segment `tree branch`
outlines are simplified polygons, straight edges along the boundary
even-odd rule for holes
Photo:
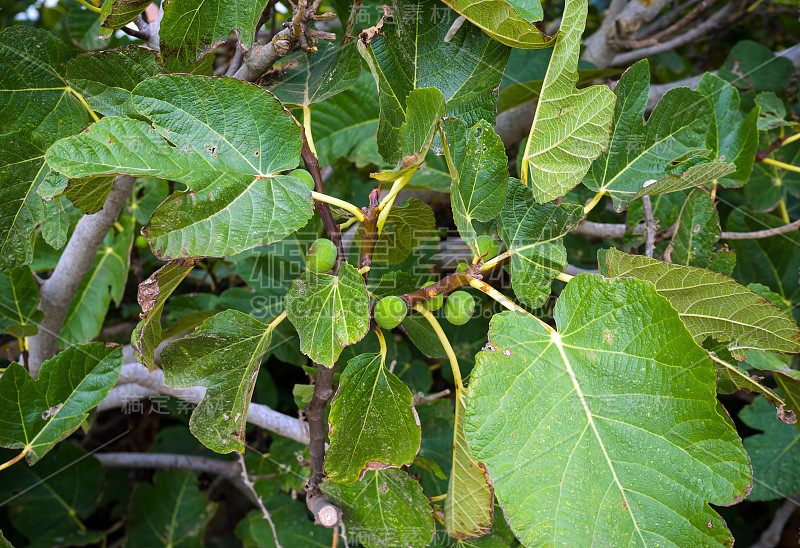
[[[755,239],[767,238],[773,236],[792,232],[800,229],[800,219],[789,224],[779,227],[751,232],[722,232],[720,238],[732,240]]]
[[[244,55],[243,45],[237,39],[234,45],[235,50],[234,55],[230,62],[228,68],[225,73],[225,76],[231,76],[236,73],[241,66],[243,61]]]
[[[315,207],[322,221],[329,238],[335,245],[337,249],[337,257],[333,271],[336,275],[345,256],[341,238],[341,231],[338,225],[334,220],[329,204],[318,200],[314,200]],[[319,163],[317,158],[311,150],[305,135],[305,128],[301,128],[303,142],[303,146],[301,152],[302,157],[307,170],[311,175],[314,181],[315,191],[321,194],[326,194],[323,181],[323,177],[320,171]]]
[[[483,276],[481,263],[469,266],[465,271],[455,273],[440,279],[433,284],[419,289],[413,292],[400,296],[406,303],[411,311],[415,306],[440,295],[446,295],[462,287],[469,285],[472,280],[482,280]]]
[[[688,24],[695,21],[699,15],[715,4],[719,0],[703,0],[700,4],[696,6],[679,20],[665,29],[657,32],[643,39],[629,39],[625,45],[631,49],[636,49],[644,47],[658,45],[660,41],[681,29]]]
[[[164,7],[163,2],[159,7],[156,21],[152,22],[144,22],[143,17],[140,21],[146,25],[146,29],[139,25],[139,21],[137,18],[136,23],[140,30],[148,34],[146,41],[146,46],[157,51],[160,49],[159,38],[160,26],[164,13]]]
[[[645,246],[645,252],[647,257],[652,258],[655,245],[655,237],[657,229],[656,222],[654,218],[650,196],[645,194],[642,198],[642,203],[645,220],[646,237]]]
[[[728,22],[739,14],[747,0],[731,0],[729,3],[716,12],[703,22],[672,39],[660,44],[634,50],[616,55],[609,61],[607,66],[614,66],[627,65],[641,59],[676,49],[689,43],[694,42],[726,26]]]
[[[702,0],[690,0],[686,3],[676,5],[662,15],[653,20],[653,22],[640,28],[634,35],[634,39],[642,39],[653,35],[665,28],[669,26],[677,20],[682,12],[688,8],[692,8]]]
[[[244,56],[244,61],[242,65],[232,77],[242,80],[249,81],[254,81],[259,78],[281,58],[292,52],[297,42],[297,38],[293,33],[291,28],[286,28],[274,35],[268,44],[255,46],[249,49]]]
[[[247,474],[241,472],[240,463],[213,458],[179,454],[149,453],[115,452],[108,453],[95,453],[94,457],[105,467],[116,468],[173,469],[215,474],[221,476],[229,481],[255,504],[261,506],[260,499],[255,491],[251,491],[252,482]]]
[[[626,8],[627,0],[612,0],[608,8],[605,13],[599,29],[589,37],[585,39],[584,43],[586,48],[583,57],[598,66],[605,66],[605,59],[610,59],[615,52],[613,48],[616,41],[618,32],[617,23],[620,18],[623,11]],[[643,3],[633,2],[638,6],[642,6]],[[637,14],[637,17],[645,17],[644,14]],[[649,20],[656,15],[654,13]],[[632,16],[628,14],[629,19]]]
[[[141,40],[145,41],[149,38],[149,34],[140,30],[128,28],[129,27],[125,26],[120,29],[121,30],[128,35]]]
[[[107,453],[95,453],[94,455],[104,467],[117,468],[177,469],[216,474],[231,480],[237,479],[241,473],[236,461],[227,461],[219,459],[198,456],[177,454],[151,453],[109,452]]]
[[[307,506],[314,515],[318,523],[329,528],[336,526],[340,521],[341,511],[326,498],[319,488],[319,484],[324,480],[325,476],[324,468],[325,442],[328,430],[324,414],[328,401],[334,396],[332,384],[335,369],[316,364],[317,372],[312,399],[306,406],[306,416],[308,420],[309,434],[308,450],[312,469],[312,476],[306,481],[305,490],[307,494]]]
[[[273,521],[271,515],[264,505],[263,501],[256,491],[252,481],[248,475],[244,456],[241,452],[237,452],[240,471],[240,478],[245,487],[247,488],[261,512],[264,519],[267,520],[272,532],[274,543],[277,548],[281,548],[278,538],[277,532]]]
[[[570,233],[579,234],[605,239],[618,239],[624,236],[626,228],[626,224],[603,223],[599,223],[588,221],[583,221]],[[767,238],[773,236],[800,230],[800,220],[798,220],[783,226],[752,232],[722,232],[719,239],[734,239],[738,240]],[[664,236],[670,237],[674,230],[674,226],[662,232]],[[644,231],[638,227],[633,230],[633,234],[640,234]]]
[[[135,179],[134,177],[124,175],[116,177],[102,210],[94,214],[81,218],[64,250],[52,275],[41,284],[39,310],[43,311],[43,319],[38,327],[38,334],[30,339],[29,352],[29,371],[33,377],[37,378],[41,364],[56,353],[62,327],[68,309],[84,276],[90,270],[99,246],[113,224],[130,195]]]
[[[663,95],[668,91],[676,87],[689,87],[695,89],[701,78],[701,74],[669,83],[652,85],[648,97],[647,110],[651,111]],[[785,57],[791,61],[796,70],[800,70],[800,43],[787,49],[776,52],[775,55],[779,57]],[[713,70],[712,75],[718,72]]]
[[[167,395],[196,404],[200,403],[205,395],[206,389],[202,387],[196,387],[185,389],[176,389],[166,386],[163,379],[163,371],[159,369],[150,371],[139,363],[124,363],[122,368],[118,382],[109,395],[98,407],[100,411],[117,408],[137,399],[157,394]],[[309,443],[308,427],[300,420],[278,412],[265,405],[250,403],[248,410],[247,421],[260,427],[275,433],[305,444]]]
[[[495,130],[507,148],[523,140],[528,136],[535,112],[535,104],[530,102],[499,113],[496,119]],[[669,83],[651,85],[648,96],[647,111],[651,111],[667,91],[676,87],[686,87],[695,88],[703,75],[697,75]],[[596,45],[603,35],[603,26],[598,31],[585,41],[587,47],[584,58],[593,62],[600,67],[607,66],[614,60],[613,56],[608,58],[607,62],[603,63],[597,58],[607,54],[603,53],[607,48],[604,44]],[[793,64],[796,70],[800,70],[800,43],[787,49],[776,52],[776,56],[788,58]],[[609,15],[605,19],[610,20]]]
[[[445,390],[432,394],[426,396],[423,392],[419,392],[413,396],[412,403],[413,406],[416,406],[435,401],[443,397],[445,397],[451,394],[451,389],[445,389]]]
[[[601,223],[584,220],[580,222],[576,228],[571,231],[574,234],[580,234],[595,237],[601,239],[618,239],[624,236],[626,229],[626,225],[621,223],[619,224]]]
[[[620,50],[620,46],[631,37],[645,24],[653,20],[671,0],[634,0],[627,3],[623,0],[613,0],[610,6],[600,28],[588,38],[585,41],[586,48],[582,57],[600,67],[606,67],[611,66],[611,61]]]
[[[380,212],[378,208],[380,189],[376,188],[369,193],[369,206],[362,209],[365,216],[362,227],[360,253],[358,267],[360,269],[366,266],[371,266],[373,251],[378,239],[378,228],[377,224]],[[369,271],[363,274],[364,281],[368,281]]]
[[[795,499],[798,495],[792,497],[788,497],[778,509],[768,527],[764,530],[757,543],[753,544],[751,548],[775,548],[780,542],[784,529],[794,513],[800,505]]]

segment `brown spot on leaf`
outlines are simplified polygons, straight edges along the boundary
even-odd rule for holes
[[[364,476],[367,471],[382,470],[389,468],[396,468],[396,466],[389,465],[378,461],[369,461],[364,469],[362,469],[359,478],[360,481]]]
[[[382,28],[386,20],[393,18],[392,10],[389,6],[383,5],[384,14],[375,26],[363,30],[359,35],[360,40],[365,44],[369,44],[377,35],[383,35]]]
[[[174,264],[182,268],[194,267],[198,259],[190,258],[192,259],[180,259],[172,261],[154,273],[139,285],[137,299],[142,310],[139,318],[145,319],[147,315],[156,306],[160,293],[159,278],[163,270]]]
[[[797,418],[793,410],[785,409],[785,404],[781,404],[777,409],[777,418],[787,424],[796,424]]]
[[[144,319],[147,315],[155,306],[160,292],[158,281],[158,275],[160,271],[157,271],[140,284],[139,286],[137,298],[142,311],[139,318]]]
[[[42,414],[42,419],[47,420],[53,416],[58,413],[58,412],[63,406],[63,402],[56,405],[45,410]]]

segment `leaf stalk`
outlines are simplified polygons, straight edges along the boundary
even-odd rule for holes
[[[88,9],[96,13],[101,13],[102,9],[90,3],[85,0],[77,0],[78,2]]]
[[[424,316],[431,326],[444,349],[450,363],[453,375],[457,395],[463,393],[464,387],[456,355],[447,337],[438,321],[429,310],[420,304],[414,305],[414,310]]]
[[[303,105],[303,126],[304,126],[309,147],[314,155],[314,156],[318,157],[313,138],[311,127],[311,116],[310,105]]]
[[[312,191],[311,194],[313,199],[330,204],[345,210],[353,214],[356,219],[361,222],[364,222],[364,215],[362,211],[354,205],[344,200],[314,191]]]
[[[599,190],[591,200],[584,208],[584,215],[588,215],[600,201],[605,194],[605,190]]]
[[[762,161],[767,164],[787,170],[795,172],[800,173],[800,167],[789,164],[781,161],[775,160],[771,158],[764,158]]]

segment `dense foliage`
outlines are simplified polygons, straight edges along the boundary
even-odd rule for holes
[[[422,0],[309,2],[168,0],[159,7],[140,0],[3,1],[0,36],[0,328],[8,361],[0,379],[0,545],[25,546],[395,546],[723,546],[781,537],[800,489],[800,369],[800,233],[800,136],[798,82],[800,21],[791,3],[624,1]]]

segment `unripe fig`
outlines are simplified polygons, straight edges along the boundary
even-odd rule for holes
[[[320,238],[313,243],[306,256],[307,269],[316,273],[321,273],[326,272],[332,269],[336,261],[337,255],[337,250],[335,245],[330,239]]]
[[[442,306],[443,302],[443,295],[439,294],[434,297],[430,298],[422,303],[423,306],[429,310],[434,311],[438,310]],[[422,287],[428,287],[434,284],[434,282],[431,282]],[[433,291],[435,295],[435,290],[428,290]]]
[[[451,294],[445,303],[444,308],[445,316],[449,322],[455,325],[463,325],[469,321],[473,314],[475,309],[475,301],[472,295],[465,291],[460,290]]]
[[[301,169],[296,169],[291,172],[288,175],[295,177],[303,181],[308,189],[313,191],[315,187],[313,178],[311,174],[305,170]]]
[[[398,326],[405,318],[408,311],[406,303],[400,297],[394,296],[387,296],[382,299],[375,305],[374,312],[374,317],[376,322],[381,328],[388,329],[392,329]]]
[[[500,242],[490,235],[482,235],[477,238],[477,244],[479,252],[479,255],[485,262],[495,257],[500,251],[501,247]]]

